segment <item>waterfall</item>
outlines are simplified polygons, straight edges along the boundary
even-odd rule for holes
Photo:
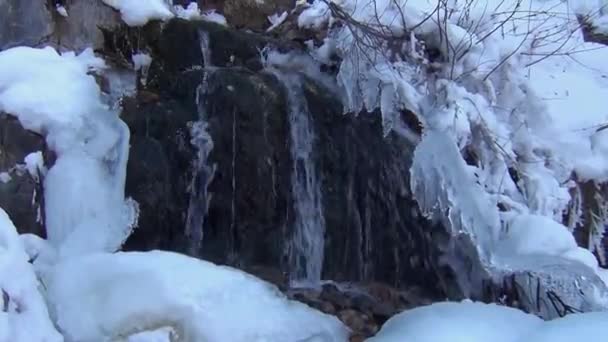
[[[289,244],[290,276],[293,285],[313,286],[320,284],[324,253],[324,244],[325,222],[323,214],[322,199],[319,180],[313,158],[313,151],[315,136],[307,104],[302,87],[303,80],[300,75],[279,72],[272,69],[273,74],[284,84],[287,94],[291,142],[291,153],[293,162],[292,171],[292,188],[295,216],[293,234]]]
[[[205,217],[207,213],[211,196],[208,192],[208,187],[213,178],[215,171],[215,167],[208,164],[207,160],[210,153],[213,148],[213,142],[211,137],[207,131],[206,115],[204,110],[205,106],[204,102],[206,94],[206,80],[203,81],[197,90],[197,103],[199,110],[199,120],[190,124],[191,145],[195,148],[196,154],[193,164],[193,174],[189,189],[190,196],[185,227],[185,235],[188,240],[187,242],[188,254],[195,256],[199,254],[203,238],[203,230]]]

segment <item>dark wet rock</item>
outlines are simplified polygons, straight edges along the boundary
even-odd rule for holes
[[[377,113],[354,115],[341,115],[341,104],[335,100],[335,95],[309,81],[304,87],[318,137],[317,164],[322,175],[324,212],[326,225],[326,240],[324,272],[323,278],[341,281],[381,281],[398,287],[415,284],[425,287],[428,291],[440,295],[448,291],[444,278],[449,276],[439,263],[440,250],[436,240],[443,232],[421,216],[409,190],[409,170],[412,156],[413,144],[395,133],[383,138],[380,117]]]
[[[414,288],[400,289],[394,288],[387,284],[377,283],[372,284],[356,283],[344,284],[326,283],[319,289],[307,289],[299,288],[287,290],[287,294],[289,298],[299,301],[319,310],[336,316],[352,330],[351,339],[359,337],[367,338],[376,334],[380,326],[386,322],[389,318],[402,311],[421,305],[430,303],[433,299]],[[377,290],[382,287],[382,291]],[[407,302],[404,298],[408,298]]]
[[[0,181],[0,207],[4,209],[14,223],[19,233],[30,233],[45,237],[43,226],[43,214],[40,208],[42,201],[42,188],[38,177],[32,177],[25,168],[24,159],[28,154],[36,152],[46,152],[46,145],[43,137],[39,135],[24,129],[15,117],[0,114],[0,172],[5,173],[3,179],[8,175],[9,181]]]
[[[598,31],[593,24],[593,20],[586,16],[578,15],[577,18],[582,28],[583,36],[584,40],[587,42],[600,43],[598,44],[608,45],[608,34],[603,33]]]
[[[201,256],[217,261],[280,266],[284,256],[285,231],[290,225],[290,156],[288,148],[288,125],[282,88],[272,76],[236,69],[219,69],[208,76],[207,95],[204,108],[209,132],[215,144],[207,162],[216,166],[215,174],[208,190],[212,195],[204,230],[205,234]],[[231,255],[237,256],[237,260],[229,260]]]
[[[144,28],[144,32],[141,36],[145,37],[146,42],[139,42],[140,46],[148,44],[154,58],[148,81],[149,87],[165,87],[175,83],[181,73],[199,69],[205,66],[226,67],[243,67],[253,71],[258,71],[262,69],[260,51],[266,47],[274,47],[281,51],[286,51],[300,47],[297,44],[278,40],[262,35],[250,33],[229,29],[219,24],[201,21],[189,21],[176,19],[170,21],[163,26],[160,34],[153,30],[161,29],[153,25]],[[130,46],[138,44],[131,42]],[[133,39],[141,39],[134,36]],[[203,55],[203,47],[206,53]]]
[[[185,210],[188,204],[187,188],[191,178],[190,174],[194,152],[189,140],[188,122],[198,120],[197,110],[189,100],[183,100],[176,94],[171,98],[161,96],[158,102],[139,102],[136,97],[124,100],[123,120],[129,125],[131,132],[131,148],[127,169],[126,194],[132,197],[139,203],[140,213],[138,226],[125,245],[125,249],[147,250],[156,248],[183,251],[180,247],[185,217]]]

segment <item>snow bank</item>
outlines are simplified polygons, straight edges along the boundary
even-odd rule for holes
[[[334,317],[323,314],[300,303],[289,301],[273,286],[243,272],[170,252],[153,251],[146,253],[126,253],[90,255],[58,264],[47,281],[50,304],[57,322],[69,341],[92,342],[127,336],[134,333],[169,326],[174,328],[184,341],[198,342],[249,341],[288,342],[305,341],[314,337],[314,341],[325,342],[346,341],[348,334],[344,326]]]
[[[456,303],[445,302],[414,309],[398,314],[387,321],[376,336],[366,341],[370,342],[443,342],[447,341],[460,342],[564,342],[576,340],[589,341],[600,339],[608,334],[608,326],[606,322],[608,316],[607,312],[597,313],[574,314],[552,321],[544,322],[536,317],[511,308],[489,304],[468,302]]]
[[[28,263],[28,255],[25,251],[14,226],[12,222],[4,210],[0,209],[0,305],[0,342],[60,342],[64,340],[56,330],[49,316],[44,299],[39,289],[39,284],[31,264]]]
[[[123,21],[130,26],[142,26],[152,20],[168,20],[174,16],[165,0],[102,0],[105,4],[114,8],[115,9],[120,11]]]

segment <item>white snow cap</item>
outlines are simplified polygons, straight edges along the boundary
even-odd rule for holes
[[[142,26],[151,20],[168,20],[174,16],[165,0],[103,0],[104,3],[120,11],[123,21],[130,26]]]

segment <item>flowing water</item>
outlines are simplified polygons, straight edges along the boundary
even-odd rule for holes
[[[315,136],[308,108],[302,88],[302,78],[297,74],[284,73],[272,70],[274,74],[284,85],[287,92],[291,143],[291,153],[293,162],[292,171],[292,188],[295,216],[293,233],[289,246],[290,274],[291,281],[296,285],[315,286],[320,284],[324,253],[325,220],[323,215],[322,198],[319,179],[313,158],[313,149],[315,141]]]

